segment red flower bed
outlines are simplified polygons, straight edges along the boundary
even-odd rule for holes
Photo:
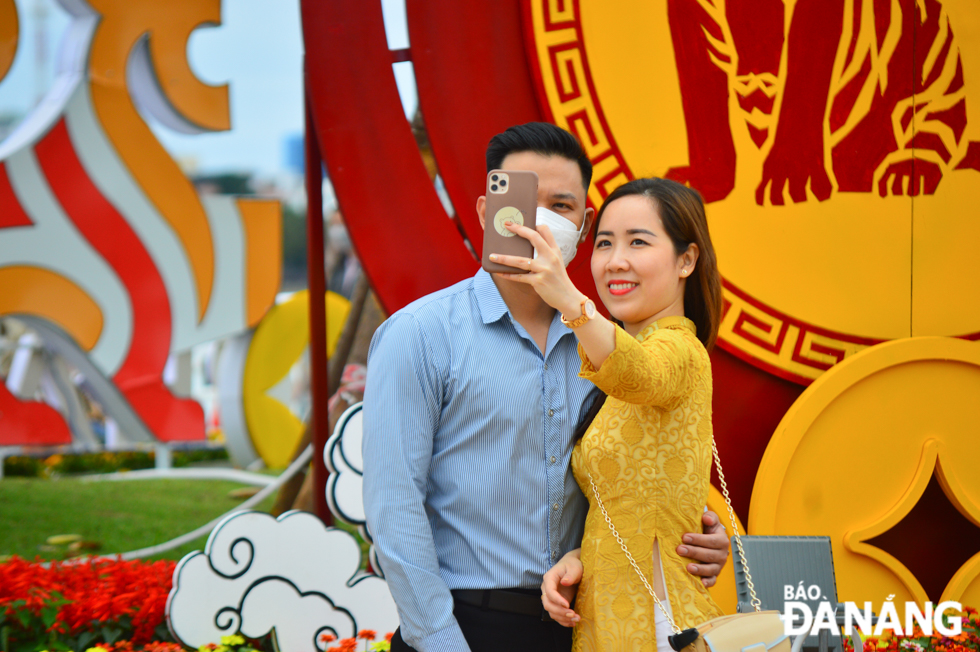
[[[888,634],[877,638],[871,637],[863,641],[864,652],[980,652],[980,616],[975,608],[964,606],[961,614],[962,630],[960,634],[955,636],[947,636],[937,633],[926,636],[917,625],[911,634],[900,636]],[[843,639],[845,652],[854,652],[849,638]]]
[[[166,601],[171,588],[175,561],[144,562],[102,559],[98,560],[41,563],[14,557],[0,565],[0,652],[19,652],[88,650],[97,646],[105,652],[180,652],[183,648],[173,640],[164,622]],[[222,652],[251,652],[270,651],[274,648],[270,635],[254,640],[235,635],[223,637],[221,643],[202,646],[201,650],[218,650]],[[373,630],[362,630],[358,636],[367,642],[377,636]],[[374,649],[388,649],[383,645]]]
[[[110,644],[126,641],[129,649],[138,649],[156,640],[169,637],[164,624],[165,605],[171,586],[175,561],[150,562],[111,560],[35,563],[15,557],[0,565],[0,648],[14,652],[24,649],[33,649],[40,643],[51,649],[83,649],[96,642]]]

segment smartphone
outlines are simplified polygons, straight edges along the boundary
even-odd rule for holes
[[[519,269],[490,261],[488,257],[491,253],[533,257],[533,247],[528,240],[507,230],[503,223],[510,221],[534,229],[536,216],[538,176],[534,171],[509,170],[492,170],[487,177],[485,222],[482,263],[483,268],[489,272],[527,273],[526,269]]]

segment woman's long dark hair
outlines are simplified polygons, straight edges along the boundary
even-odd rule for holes
[[[686,279],[684,301],[684,315],[693,321],[697,329],[697,337],[709,352],[717,339],[722,310],[721,282],[715,254],[708,229],[702,198],[697,191],[672,180],[652,177],[633,180],[617,188],[605,200],[597,215],[594,226],[596,234],[604,212],[611,203],[623,197],[637,195],[648,198],[661,218],[664,227],[674,246],[675,252],[679,257],[693,243],[697,245],[699,254],[694,270]],[[604,394],[595,402],[574,432],[575,440],[581,438],[588,429],[605,400]]]

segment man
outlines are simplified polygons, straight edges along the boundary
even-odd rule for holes
[[[364,500],[368,525],[386,579],[399,610],[401,626],[392,641],[392,650],[449,651],[518,649],[569,651],[572,631],[543,618],[540,587],[543,574],[568,551],[579,547],[587,505],[569,469],[574,430],[598,394],[594,386],[578,376],[577,338],[530,286],[493,277],[481,269],[474,277],[416,301],[390,317],[376,332],[369,356],[364,415]],[[593,221],[593,210],[585,205],[593,169],[574,136],[548,123],[532,123],[511,128],[493,138],[487,150],[487,169],[532,170],[539,175],[538,206],[553,212],[549,220],[568,221],[574,244],[582,243]],[[678,554],[702,562],[688,567],[710,586],[727,556],[727,538],[715,514],[707,513],[705,534],[687,534]],[[485,196],[476,203],[481,225],[485,226]]]

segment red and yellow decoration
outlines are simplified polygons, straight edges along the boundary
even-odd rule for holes
[[[866,582],[876,601],[894,584],[899,595],[971,599],[978,537],[974,514],[980,501],[957,471],[956,491],[946,456],[969,459],[962,411],[942,434],[925,426],[936,408],[883,379],[893,374],[885,368],[858,382],[846,364],[922,336],[940,337],[963,353],[980,334],[980,222],[973,217],[980,194],[980,42],[977,4],[968,0],[687,0],[517,0],[491,3],[408,3],[407,17],[412,60],[429,140],[463,234],[480,247],[471,207],[482,192],[484,149],[490,137],[514,124],[547,119],[577,134],[596,167],[589,199],[596,207],[620,182],[654,174],[689,183],[703,194],[724,281],[724,316],[719,346],[713,353],[715,431],[735,506],[753,533],[833,534],[841,600],[856,599],[855,583]],[[431,201],[436,198],[401,116],[380,9],[326,0],[303,4],[311,105],[319,142],[360,257],[388,313],[472,273],[476,264],[459,254],[462,240]],[[893,420],[814,431],[794,444],[785,438],[793,414],[816,401],[816,391],[840,381],[841,399],[828,404],[826,420],[847,396],[861,396],[867,414],[880,414],[895,406],[915,412],[902,436],[892,437]],[[818,529],[792,521],[756,522],[757,510],[808,514],[807,496],[794,489],[803,479],[825,489],[823,509],[848,525],[845,533],[828,516]],[[392,220],[386,206],[368,190],[379,177],[418,208],[410,220]],[[933,383],[949,389],[966,364],[925,363]],[[410,276],[400,254],[412,249],[447,252]],[[569,271],[582,290],[592,291],[591,279],[580,273],[587,244]],[[951,389],[943,401],[968,411],[972,396]],[[837,457],[809,461],[811,449],[835,451]],[[792,465],[794,473],[774,472],[773,458]],[[354,55],[362,65],[360,73],[340,64]],[[865,489],[877,502],[857,510]],[[877,575],[861,576],[863,565],[877,568]],[[944,522],[925,526],[932,515],[942,515]],[[945,443],[935,450],[925,445],[930,438]]]
[[[222,22],[219,0],[166,2],[95,0],[75,9],[60,48],[66,54],[47,98],[3,145],[0,165],[0,313],[39,318],[66,334],[66,341],[90,362],[89,375],[101,375],[115,387],[96,396],[108,416],[129,424],[121,436],[164,441],[199,440],[205,438],[204,413],[197,401],[172,395],[162,378],[169,356],[200,343],[230,336],[257,324],[274,301],[281,275],[281,231],[279,202],[252,198],[202,197],[153,134],[140,110],[168,127],[191,133],[231,129],[227,86],[204,85],[194,74],[187,59],[187,41],[197,28]],[[33,400],[22,400],[0,385],[0,445],[69,444],[72,435],[60,414]],[[7,73],[17,51],[19,27],[15,2],[0,2],[0,78]]]
[[[693,185],[711,204],[708,213],[725,283],[726,312],[720,340],[726,350],[784,378],[806,385],[846,357],[882,340],[922,335],[980,336],[980,303],[962,298],[980,296],[980,263],[969,252],[980,237],[980,225],[962,217],[980,197],[980,114],[980,88],[969,85],[970,70],[980,70],[980,49],[968,28],[977,20],[976,7],[964,2],[780,1],[705,0],[604,3],[597,0],[525,0],[529,42],[542,104],[553,121],[579,135],[596,167],[590,198],[597,206],[614,187],[635,176],[667,176]]]

